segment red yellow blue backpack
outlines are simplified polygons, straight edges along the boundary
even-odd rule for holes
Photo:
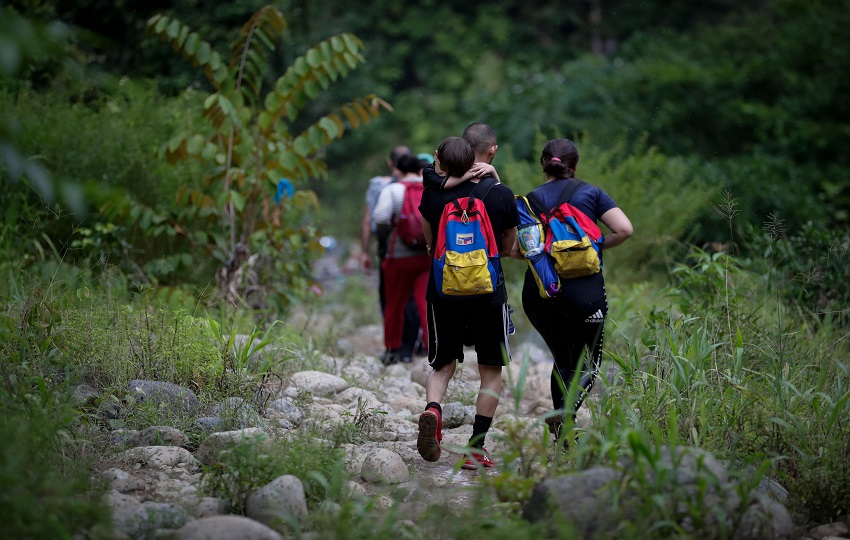
[[[541,200],[532,192],[526,197],[530,208],[540,220],[545,230],[544,250],[551,258],[553,267],[558,276],[563,279],[592,275],[601,271],[602,265],[601,249],[604,238],[602,232],[593,220],[569,202],[574,194],[585,182],[575,179],[571,179],[566,182],[555,206],[550,209],[544,207]]]
[[[501,277],[501,263],[498,251],[498,246],[483,199],[496,183],[495,179],[491,177],[480,180],[468,197],[452,198],[443,192],[437,192],[444,205],[432,251],[434,261],[432,265],[437,291],[441,296],[452,297],[477,296],[495,292],[499,286]]]

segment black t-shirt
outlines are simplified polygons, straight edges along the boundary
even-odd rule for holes
[[[503,232],[519,225],[519,216],[513,192],[503,184],[496,184],[490,190],[483,201],[488,214],[497,244],[500,248]],[[426,183],[419,209],[423,217],[430,224],[434,240],[437,238],[440,218],[444,207],[443,201],[450,197],[457,198],[468,197],[478,183],[468,181],[448,190],[437,192],[432,188],[433,184]],[[490,295],[485,295],[466,297],[442,297],[437,291],[432,271],[429,277],[428,287],[426,293],[426,298],[432,302],[455,301],[480,301],[495,304],[500,304],[505,302],[507,298],[503,274],[500,278],[500,285],[497,291]],[[423,178],[433,178],[435,174],[432,165],[423,170]]]

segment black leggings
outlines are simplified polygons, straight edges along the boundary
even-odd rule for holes
[[[600,369],[605,320],[607,316],[608,306],[604,293],[601,300],[578,306],[561,296],[545,299],[540,297],[535,284],[526,282],[522,296],[524,312],[529,320],[545,341],[553,357],[554,361],[550,384],[554,408],[567,412],[577,411],[590,391]],[[577,369],[581,369],[578,391],[572,410],[567,410],[565,401],[566,397],[561,388],[562,383],[568,390],[573,377]]]

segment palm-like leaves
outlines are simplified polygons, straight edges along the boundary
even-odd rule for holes
[[[228,251],[217,255],[237,267],[251,254],[244,249],[255,232],[275,225],[257,215],[268,216],[269,200],[280,177],[301,182],[326,175],[326,165],[317,155],[318,151],[343,135],[346,127],[357,128],[378,117],[381,108],[391,110],[390,105],[375,95],[354,99],[322,117],[299,133],[293,133],[292,126],[303,109],[325,89],[365,61],[361,53],[363,45],[354,35],[343,33],[316,44],[295,60],[273,84],[267,84],[271,59],[280,35],[287,27],[281,11],[268,5],[253,15],[242,27],[239,36],[230,49],[229,62],[225,63],[220,54],[183,23],[163,15],[156,15],[147,22],[149,32],[170,43],[174,49],[201,68],[215,90],[204,102],[204,116],[213,128],[212,136],[189,133],[176,136],[164,146],[163,155],[171,162],[194,158],[209,164],[204,187],[180,198],[184,204],[198,205],[192,215],[210,215],[209,198],[218,201],[217,215],[229,236]],[[230,283],[221,285],[227,290],[234,289]]]

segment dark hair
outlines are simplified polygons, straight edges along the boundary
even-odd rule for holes
[[[440,167],[448,176],[461,177],[472,167],[475,159],[475,155],[469,142],[463,138],[455,137],[450,137],[441,142],[437,150],[437,156],[439,160]]]
[[[574,177],[577,164],[579,160],[579,154],[577,149],[573,142],[567,139],[560,138],[551,140],[545,145],[540,158],[540,162],[545,173],[556,178],[570,178]]]
[[[475,122],[466,127],[462,135],[464,139],[468,141],[476,155],[485,152],[497,143],[496,134],[494,130],[489,125],[479,122]]]
[[[413,154],[409,147],[402,145],[397,146],[390,152],[389,159],[392,164],[398,168],[399,160],[402,156],[409,154]]]
[[[398,158],[397,168],[403,173],[419,173],[422,168],[421,163],[417,157],[411,153],[409,154],[404,154]]]

